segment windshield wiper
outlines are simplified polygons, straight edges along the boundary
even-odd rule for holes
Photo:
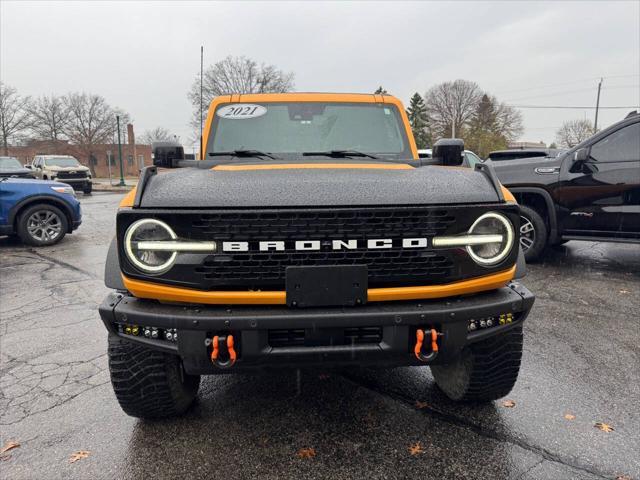
[[[272,159],[278,159],[278,157],[274,156],[267,152],[263,152],[258,150],[232,150],[234,151],[222,152],[209,152],[208,155],[213,157],[214,156],[233,156],[241,158],[245,158],[266,157]]]
[[[329,151],[307,152],[303,152],[302,156],[326,156],[336,158],[359,157],[364,157],[374,159],[379,159],[379,157],[366,153],[354,150],[331,150]]]

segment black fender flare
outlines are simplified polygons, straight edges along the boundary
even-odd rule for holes
[[[10,210],[8,214],[8,225],[14,225],[16,217],[19,211],[31,204],[44,203],[49,203],[61,209],[66,216],[68,221],[68,233],[71,233],[73,226],[73,214],[70,207],[62,200],[52,195],[42,194],[36,194],[25,198],[14,205]]]
[[[555,242],[558,238],[558,226],[556,208],[553,200],[548,191],[543,188],[535,187],[507,187],[514,195],[520,193],[529,193],[541,196],[545,202],[549,216],[548,220],[549,222],[549,242]]]
[[[123,283],[118,256],[117,241],[116,237],[114,237],[110,244],[105,264],[104,279],[105,284],[108,288],[121,291],[125,291],[127,290]]]

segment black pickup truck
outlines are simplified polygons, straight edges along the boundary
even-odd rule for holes
[[[520,242],[528,262],[540,259],[547,246],[558,245],[570,240],[589,240],[640,243],[640,114],[632,112],[623,120],[598,133],[555,158],[543,157],[524,159],[513,162],[491,162],[501,182],[513,193],[521,207]]]

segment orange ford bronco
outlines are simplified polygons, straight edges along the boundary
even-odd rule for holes
[[[210,105],[199,160],[185,160],[181,146],[162,144],[154,145],[154,167],[143,169],[137,189],[124,198],[117,215],[117,231],[106,260],[105,283],[112,291],[100,307],[100,315],[109,333],[109,363],[114,392],[125,413],[138,417],[165,417],[183,413],[196,397],[201,375],[270,367],[297,368],[308,366],[430,366],[439,388],[453,400],[483,402],[506,396],[516,382],[522,354],[522,325],[533,304],[534,296],[515,280],[524,274],[524,260],[519,248],[519,206],[486,164],[462,169],[463,142],[453,139],[437,142],[432,159],[420,159],[402,103],[388,95],[291,93],[218,96]]]

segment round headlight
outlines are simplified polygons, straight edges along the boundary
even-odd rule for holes
[[[467,251],[475,262],[482,265],[493,265],[498,263],[504,259],[510,252],[514,243],[514,229],[512,224],[506,216],[496,212],[489,212],[482,215],[474,222],[469,231],[469,235],[499,235],[502,241],[467,246]]]
[[[176,240],[177,236],[167,224],[159,220],[153,219],[143,219],[135,222],[129,226],[126,232],[124,242],[125,250],[129,261],[139,269],[147,273],[161,273],[172,267],[177,255],[177,251],[172,251],[143,250],[137,247],[140,242],[151,241],[159,241]]]

